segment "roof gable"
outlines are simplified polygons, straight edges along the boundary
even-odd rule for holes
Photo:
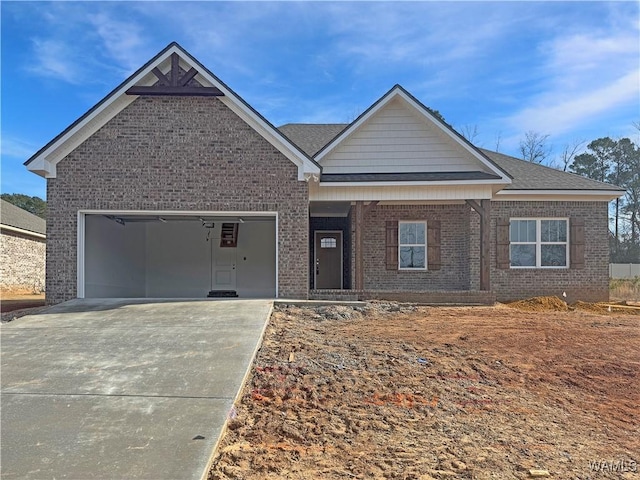
[[[28,169],[46,178],[56,178],[56,164],[137,98],[139,93],[172,95],[189,94],[202,94],[198,90],[203,87],[215,96],[298,167],[298,179],[303,180],[310,175],[317,175],[320,171],[319,165],[280,132],[268,121],[232,90],[178,44],[173,42],[149,61],[82,116],[25,162]],[[164,83],[170,83],[164,93],[150,93],[148,88],[157,85],[167,87]],[[185,87],[180,93],[170,89]],[[183,79],[185,85],[174,85]],[[178,71],[183,76],[178,79]]]
[[[492,175],[492,183],[510,184],[509,175],[469,142],[437,118],[423,105],[397,84],[357,119],[334,138],[315,155],[315,159],[323,168],[323,173],[330,174],[398,173],[457,172],[480,172]]]

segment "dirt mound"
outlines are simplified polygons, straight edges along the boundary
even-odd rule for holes
[[[597,303],[591,303],[587,302],[577,301],[574,305],[575,308],[579,310],[587,311],[600,314],[606,314],[611,313],[612,310],[606,305]]]
[[[569,309],[566,302],[555,296],[540,296],[508,303],[506,305],[512,308],[524,311],[536,312],[541,311],[568,311]]]

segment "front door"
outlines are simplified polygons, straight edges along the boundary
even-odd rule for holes
[[[211,290],[235,291],[236,287],[236,263],[237,249],[235,245],[231,246],[223,246],[226,244],[221,239],[224,235],[221,223],[216,222],[213,228],[210,236],[211,260]]]
[[[343,288],[342,281],[343,276],[342,273],[342,232],[338,231],[315,231],[315,289],[339,289]]]

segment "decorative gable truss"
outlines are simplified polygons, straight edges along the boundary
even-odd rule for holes
[[[24,163],[28,169],[46,178],[56,178],[56,165],[72,151],[141,95],[204,96],[213,96],[217,98],[298,167],[298,180],[307,180],[312,177],[320,177],[320,166],[289,140],[262,116],[178,44],[174,42],[169,45],[75,122]]]
[[[126,91],[126,95],[149,95],[156,96],[160,95],[183,96],[224,96],[224,94],[218,87],[204,87],[194,78],[199,72],[192,66],[187,72],[179,66],[180,59],[177,53],[173,52],[170,57],[171,63],[170,71],[165,74],[156,66],[150,71],[157,77],[158,81],[153,85],[149,86],[133,86]]]

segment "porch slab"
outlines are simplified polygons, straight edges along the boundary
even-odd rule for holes
[[[411,303],[425,305],[493,305],[496,301],[496,296],[494,292],[490,291],[468,290],[460,291],[394,291],[372,290],[316,290],[310,290],[309,296],[310,300],[356,301],[384,300]]]

